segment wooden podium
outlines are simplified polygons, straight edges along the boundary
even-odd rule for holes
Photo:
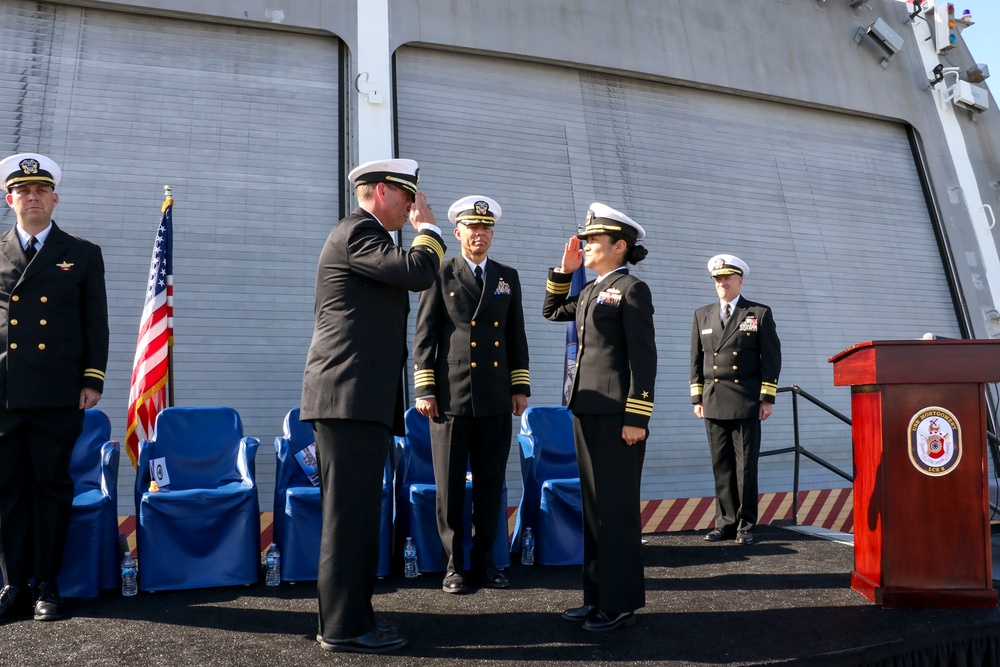
[[[855,475],[854,490],[855,568],[851,575],[851,587],[883,607],[997,607],[998,596],[992,585],[992,575],[987,463],[985,383],[1000,381],[1000,340],[904,340],[862,342],[832,357],[835,386],[852,386],[852,425]]]

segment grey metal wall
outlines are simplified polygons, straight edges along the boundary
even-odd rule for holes
[[[814,350],[797,350],[786,333],[786,381],[797,365],[823,385],[822,398],[845,397],[823,377],[829,367],[816,351],[843,347],[858,340],[956,331],[953,312],[941,304],[940,257],[928,258],[927,209],[909,211],[917,181],[902,127],[909,126],[924,146],[927,170],[975,334],[991,335],[981,315],[995,306],[983,286],[976,234],[961,198],[953,196],[955,171],[902,2],[873,0],[854,10],[842,2],[771,0],[653,0],[453,3],[449,0],[389,0],[389,52],[410,43],[486,54],[483,64],[504,68],[502,77],[470,75],[461,65],[451,86],[429,76],[453,107],[417,99],[405,86],[425,74],[401,61],[400,146],[426,161],[427,187],[436,201],[450,201],[459,189],[483,190],[477,168],[447,170],[450,165],[481,164],[476,141],[501,158],[489,177],[511,220],[538,221],[532,235],[496,238],[499,258],[525,252],[524,282],[535,284],[542,268],[557,261],[558,243],[592,199],[605,199],[669,230],[651,241],[652,255],[639,269],[660,296],[661,378],[685,377],[687,337],[667,334],[714,294],[700,273],[708,237],[725,224],[754,267],[746,293],[776,307],[781,325]],[[121,437],[138,313],[163,182],[171,182],[177,198],[178,258],[178,357],[177,377],[186,404],[232,401],[264,444],[259,468],[266,485],[269,446],[285,406],[297,402],[301,366],[311,326],[312,276],[317,251],[337,212],[344,166],[355,161],[357,120],[366,104],[346,90],[342,107],[336,67],[344,65],[347,81],[356,76],[357,0],[298,0],[278,9],[263,0],[74,0],[46,3],[0,0],[0,150],[47,150],[68,167],[58,219],[63,226],[101,242],[109,254],[114,354],[105,404]],[[984,200],[1000,209],[1000,112],[960,118]],[[703,435],[686,412],[685,379],[676,387],[659,387],[657,412],[676,405],[655,427],[669,441],[696,447]],[[531,321],[537,402],[562,363],[536,350],[561,348],[561,327]],[[878,16],[898,28],[905,45],[884,70],[875,44],[852,36]],[[651,455],[649,472],[708,463],[676,447]],[[704,494],[699,478],[646,488],[648,498]],[[488,109],[506,104],[494,91],[516,98],[515,121],[500,127]],[[816,416],[805,433],[822,441],[842,428]],[[945,58],[947,64],[966,68],[974,61],[962,44]],[[784,397],[766,433],[788,431]],[[867,295],[899,291],[894,302],[873,311]],[[479,130],[462,125],[462,114],[493,123]],[[548,138],[561,122],[567,134],[562,148]],[[901,202],[901,209],[871,190],[872,182]],[[886,226],[900,216],[914,225]],[[842,250],[857,237],[860,251]],[[340,44],[352,55],[338,62]],[[420,132],[438,132],[435,145]],[[544,230],[558,220],[561,234]]]
[[[100,243],[106,258],[112,338],[105,394],[99,406],[112,418],[115,438],[124,440],[129,382],[148,268],[165,183],[174,187],[175,380],[177,405],[228,405],[240,411],[246,432],[263,440],[258,465],[262,506],[270,508],[274,460],[272,445],[286,411],[299,403],[302,369],[311,333],[315,266],[321,244],[339,215],[339,42],[331,38],[18,1],[0,2],[0,152],[38,151],[54,157],[65,170],[55,217],[62,228]],[[132,469],[123,453],[120,480],[120,513],[132,514]],[[5,229],[15,221],[5,205],[0,220]]]
[[[916,338],[929,330],[948,337],[961,335],[906,132],[900,125],[576,69],[404,46],[396,55],[400,154],[419,160],[423,186],[440,212],[460,196],[479,193],[495,197],[503,208],[491,255],[518,268],[524,289],[534,406],[560,403],[565,326],[547,322],[540,316],[547,268],[559,263],[564,241],[577,230],[591,201],[601,201],[626,212],[646,228],[649,255],[634,271],[653,289],[659,360],[655,407],[643,479],[643,497],[650,499],[711,496],[713,487],[703,425],[693,416],[689,396],[689,347],[693,309],[717,298],[706,270],[707,258],[720,251],[734,252],[751,264],[743,294],[773,307],[783,345],[782,386],[795,383],[849,415],[849,390],[833,388],[829,357],[857,341]],[[801,427],[807,449],[851,471],[850,429],[818,410],[803,409]],[[765,425],[765,449],[792,445],[789,396],[780,396],[775,417]],[[792,469],[788,457],[766,458],[761,474],[761,492],[788,490]],[[836,488],[844,483],[822,468],[804,466],[803,488]],[[507,475],[512,497],[519,497],[517,455],[512,453]]]

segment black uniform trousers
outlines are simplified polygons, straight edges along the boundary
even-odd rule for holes
[[[320,479],[323,522],[319,559],[317,586],[319,602],[319,635],[325,639],[347,639],[358,637],[376,629],[376,622],[371,600],[377,578],[380,538],[380,521],[383,471],[392,440],[390,427],[376,422],[340,419],[318,419],[313,422]]]
[[[496,539],[512,431],[511,414],[478,417],[443,415],[430,422],[433,464],[436,480],[448,480],[444,486],[438,484],[436,502],[437,523],[443,546],[447,573],[460,572],[465,569],[463,547],[464,529],[463,516],[467,469],[472,473],[473,533],[473,545],[468,566],[472,572],[481,573],[488,567],[494,567],[493,546]]]
[[[622,438],[623,415],[579,415],[574,413],[573,419],[576,450],[580,474],[583,505],[584,536],[583,588],[585,605],[595,605],[602,610],[619,613],[631,612],[645,605],[644,573],[642,558],[640,496],[641,475],[646,447],[645,439],[629,447]]]
[[[0,570],[6,583],[24,588],[32,577],[37,582],[55,583],[61,569],[74,493],[74,486],[69,470],[73,447],[82,430],[84,412],[76,408],[19,410],[0,409]]]
[[[751,531],[756,526],[758,515],[758,463],[761,441],[761,422],[758,417],[742,419],[724,420],[704,418],[711,454],[716,490],[716,527],[730,535],[738,531]]]

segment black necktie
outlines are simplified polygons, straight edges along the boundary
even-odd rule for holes
[[[482,291],[484,283],[483,280],[483,270],[481,266],[477,266],[474,271],[476,283],[480,291]]]
[[[29,263],[37,253],[36,245],[37,239],[33,236],[29,238],[27,247],[25,250],[25,255]]]
[[[731,304],[727,304],[725,309],[724,316],[724,322],[728,322],[729,319],[732,313],[732,306]]]

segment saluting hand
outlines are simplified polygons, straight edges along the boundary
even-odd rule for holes
[[[415,196],[415,200],[410,209],[409,218],[411,225],[417,230],[420,224],[427,223],[437,226],[436,220],[425,195],[422,191],[418,191]]]
[[[584,256],[584,252],[580,245],[580,240],[574,235],[565,245],[561,268],[562,273],[572,273],[578,269],[583,262]]]

